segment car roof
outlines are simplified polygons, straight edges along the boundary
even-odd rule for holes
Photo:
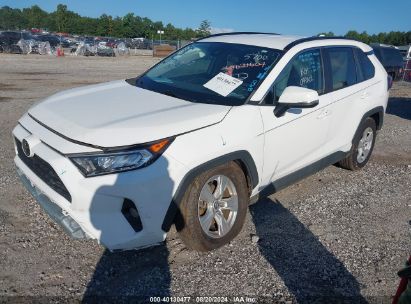
[[[296,45],[303,43],[308,43],[310,47],[314,47],[315,44],[322,45],[336,45],[340,44],[347,45],[354,45],[359,47],[365,51],[371,50],[370,46],[358,41],[341,37],[330,37],[318,36],[308,37],[293,35],[283,35],[272,33],[241,32],[240,32],[235,32],[231,33],[225,33],[212,35],[198,40],[196,41],[205,42],[216,42],[233,43],[258,46],[261,47],[265,47],[287,51]]]
[[[305,37],[300,36],[282,35],[266,33],[228,33],[224,34],[219,34],[213,35],[199,40],[202,42],[218,42],[233,43],[249,45],[253,45],[263,47],[267,47],[275,49],[283,50],[287,45],[297,40],[304,38]]]

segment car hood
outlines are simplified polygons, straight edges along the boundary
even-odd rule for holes
[[[195,103],[160,94],[133,86],[122,80],[68,90],[54,95],[29,109],[29,115],[40,123],[72,140],[101,147],[116,147],[144,143],[184,133],[218,123],[223,119],[230,109],[230,106],[215,105]]]

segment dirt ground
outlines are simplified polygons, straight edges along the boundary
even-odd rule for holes
[[[389,303],[398,283],[396,274],[410,254],[411,186],[411,83],[396,83],[392,90],[384,126],[378,137],[374,154],[368,166],[363,171],[351,172],[335,167],[330,167],[250,207],[245,226],[240,235],[227,246],[209,253],[198,253],[187,250],[172,230],[165,244],[144,250],[119,253],[111,253],[93,241],[80,241],[71,239],[49,219],[19,182],[13,165],[14,151],[11,132],[17,121],[34,103],[54,93],[68,88],[136,76],[158,60],[150,57],[105,58],[28,56],[0,54],[0,302],[62,299],[90,301],[99,295],[101,300],[117,300],[150,302],[150,296],[191,297],[192,302],[198,296],[222,296],[233,302],[233,296],[247,296],[260,302],[301,303],[333,303],[342,298],[348,303]]]

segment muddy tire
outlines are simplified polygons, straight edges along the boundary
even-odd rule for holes
[[[177,220],[176,226],[180,236],[183,241],[188,248],[199,251],[208,251],[216,249],[228,243],[239,234],[242,228],[247,211],[249,200],[249,194],[246,179],[242,170],[234,161],[211,169],[201,174],[194,179],[186,191],[180,204],[180,213]]]
[[[371,156],[372,152],[374,148],[376,137],[376,124],[375,120],[369,117],[363,122],[357,131],[353,143],[351,150],[346,158],[340,161],[338,165],[343,168],[354,171],[363,168],[368,162]]]

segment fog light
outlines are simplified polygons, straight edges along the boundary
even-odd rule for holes
[[[124,199],[124,200],[121,211],[127,221],[134,230],[135,232],[139,232],[143,229],[141,220],[137,209],[135,205],[132,201],[128,199]]]

